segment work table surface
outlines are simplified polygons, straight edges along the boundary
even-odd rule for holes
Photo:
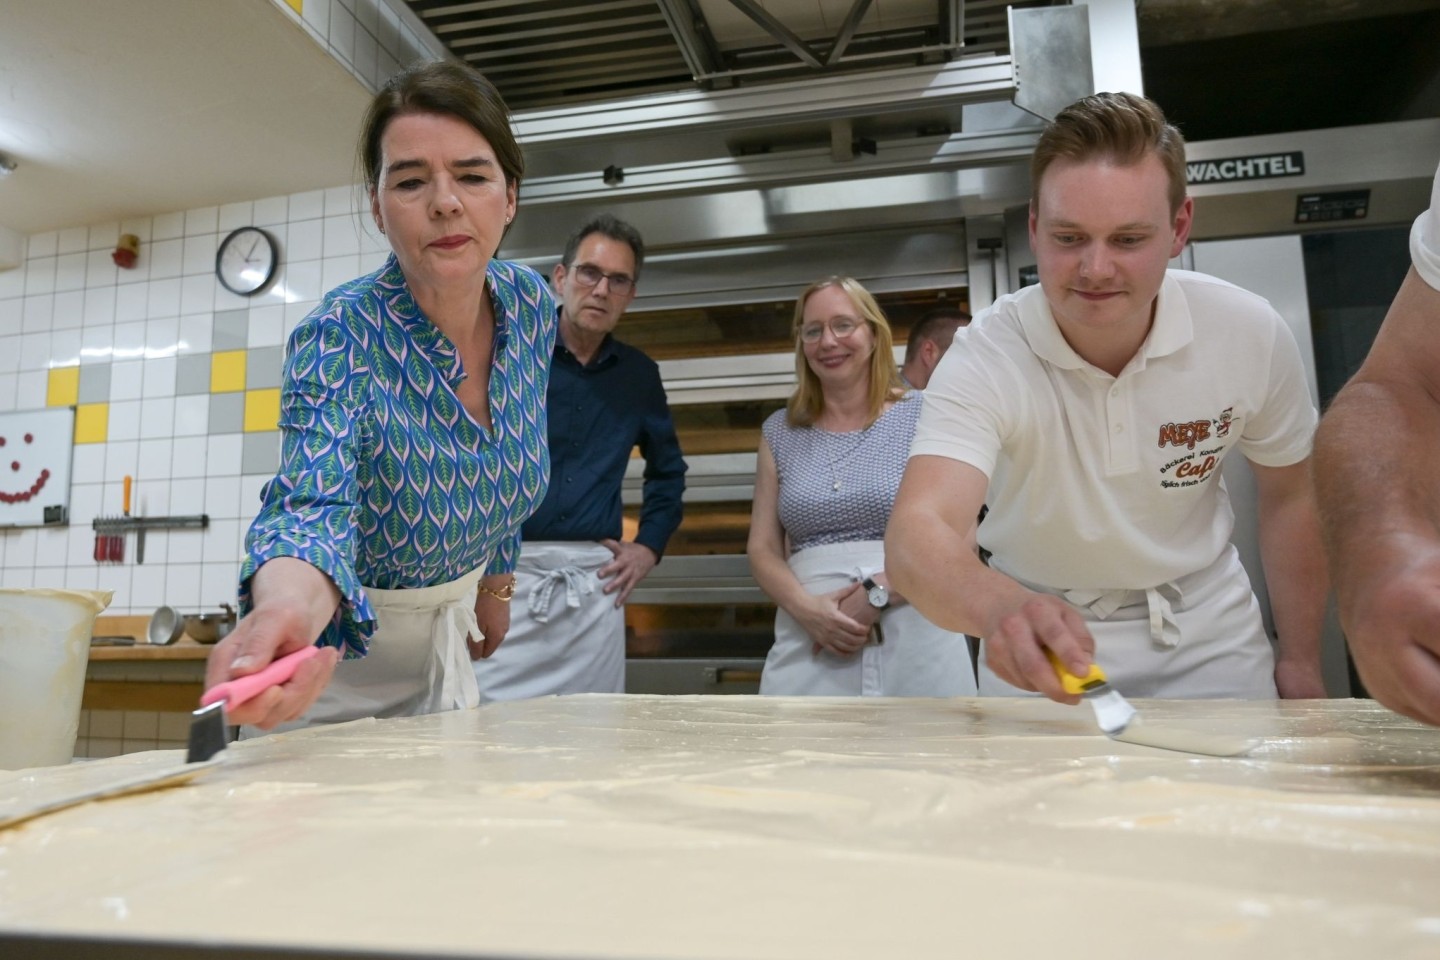
[[[1440,735],[1367,702],[1136,701],[1147,723],[1257,738],[1250,756],[1221,760],[1113,742],[1098,735],[1088,710],[1027,699],[877,700],[726,697],[580,696],[498,704],[428,717],[359,722],[233,744],[223,764],[189,785],[78,807],[0,832],[0,955],[100,957],[125,945],[177,958],[224,946],[257,957],[347,955],[737,958],[1012,957],[1123,958],[1440,957]],[[0,776],[0,805],[177,763],[178,754],[157,752]]]

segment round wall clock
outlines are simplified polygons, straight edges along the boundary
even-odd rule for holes
[[[274,278],[278,265],[278,248],[273,238],[263,230],[255,227],[242,227],[231,232],[220,244],[216,258],[216,275],[220,283],[230,292],[243,296],[253,295],[264,289]]]

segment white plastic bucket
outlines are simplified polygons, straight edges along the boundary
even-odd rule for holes
[[[0,770],[67,764],[73,758],[90,644],[95,618],[110,603],[112,592],[40,589],[0,589]]]

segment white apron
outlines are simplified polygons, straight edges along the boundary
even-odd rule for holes
[[[775,642],[766,658],[759,693],[767,695],[952,697],[976,695],[976,682],[965,635],[946,631],[929,622],[909,603],[882,611],[878,620],[880,642],[875,636],[856,654],[844,657],[825,650],[813,653],[813,641],[798,622],[781,608],[776,611]],[[862,570],[884,569],[883,541],[862,541],[812,547],[793,554],[787,562],[801,584],[812,594],[832,592],[862,579]]]
[[[615,594],[605,594],[597,571],[615,558],[609,549],[593,541],[522,543],[516,569],[516,591],[512,600],[510,628],[500,647],[487,659],[472,662],[481,702],[581,693],[623,693],[625,680],[625,627],[623,607],[615,608]]]
[[[1278,696],[1274,680],[1274,653],[1263,627],[1260,609],[1248,577],[1232,545],[1207,568],[1147,590],[1058,590],[1019,581],[1030,589],[1064,597],[1084,618],[1096,642],[1096,660],[1114,687],[1124,695],[1136,697],[1273,699]],[[1036,696],[1000,680],[986,665],[982,640],[979,664],[980,695],[1005,696]]]
[[[371,587],[365,589],[378,623],[365,658],[341,661],[325,690],[302,718],[265,731],[249,726],[241,727],[242,739],[326,723],[336,723],[368,717],[387,718],[428,714],[478,706],[479,700],[466,641],[471,636],[478,642],[482,636],[474,613],[477,585],[483,573],[483,567],[453,581],[428,587],[388,590]]]

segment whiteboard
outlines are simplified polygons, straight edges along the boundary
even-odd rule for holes
[[[75,408],[66,406],[27,411],[0,413],[0,526],[39,526],[46,523],[46,508],[51,508],[51,524],[68,522],[68,515],[75,417]]]

